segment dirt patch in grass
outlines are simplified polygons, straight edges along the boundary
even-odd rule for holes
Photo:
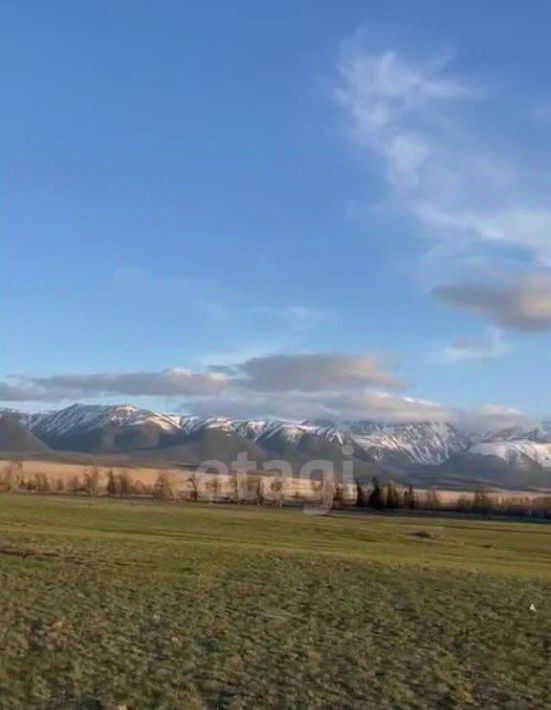
[[[434,531],[428,530],[419,530],[410,534],[414,537],[422,539],[435,540],[442,540],[442,535]]]

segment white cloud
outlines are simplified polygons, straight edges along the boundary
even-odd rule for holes
[[[255,357],[228,365],[215,363],[209,366],[206,372],[195,372],[182,368],[173,368],[152,372],[72,374],[61,374],[43,377],[21,375],[0,383],[0,399],[4,401],[51,401],[112,394],[143,396],[190,397],[205,397],[226,393],[304,392],[308,393],[345,391],[373,386],[396,386],[397,380],[381,366],[377,358],[370,354],[357,355],[322,353],[280,354]]]
[[[436,206],[423,202],[419,202],[413,205],[414,214],[426,224],[436,228],[449,229],[459,234],[463,233],[477,236],[484,241],[496,244],[511,245],[521,245],[538,254],[542,263],[546,265],[551,257],[551,211],[540,209],[530,209],[523,207],[518,207],[504,210],[500,212],[486,214],[479,212],[457,212],[452,209],[442,210]]]
[[[494,327],[489,327],[486,338],[477,340],[459,339],[444,347],[438,350],[430,357],[430,361],[439,364],[450,364],[460,362],[493,359],[501,357],[510,351],[510,346],[505,340],[501,330]]]
[[[551,264],[551,210],[547,208],[550,190],[541,187],[531,165],[518,165],[500,150],[488,146],[488,138],[479,141],[475,130],[470,128],[469,112],[473,105],[485,106],[491,98],[483,89],[451,74],[446,61],[413,62],[395,51],[374,53],[357,42],[341,53],[335,99],[341,110],[354,143],[366,158],[366,168],[380,174],[387,184],[387,207],[394,215],[399,213],[416,219],[418,234],[431,240],[453,241],[455,249],[459,251],[458,240],[463,249],[471,254],[487,245],[519,246],[541,264]]]
[[[336,318],[336,314],[331,311],[310,306],[300,305],[269,306],[263,305],[250,305],[240,310],[248,317],[253,317],[262,323],[264,327],[270,330],[282,330],[286,333],[296,335],[313,329]]]
[[[177,367],[158,372],[106,373],[83,375],[57,375],[46,377],[18,377],[0,383],[0,401],[33,403],[82,400],[91,401],[112,401],[117,394],[146,407],[148,397],[165,397],[169,410],[171,401],[188,413],[223,415],[241,418],[260,417],[274,417],[294,420],[315,419],[367,419],[394,422],[433,421],[450,421],[464,425],[469,422],[501,422],[520,419],[524,416],[517,411],[495,406],[475,413],[459,410],[437,402],[411,397],[383,389],[397,384],[394,377],[381,368],[377,359],[370,355],[317,354],[277,355],[254,358],[228,366],[214,366],[208,372],[192,372]]]
[[[440,286],[434,290],[436,295],[451,306],[471,311],[504,327],[527,332],[551,330],[551,273],[545,272],[527,275],[504,285],[486,285],[460,284]]]
[[[42,377],[19,376],[8,382],[0,383],[0,399],[7,401],[50,401],[72,399],[109,394],[148,396],[208,395],[222,391],[227,385],[227,377],[222,373],[217,372],[201,373],[194,373],[182,368],[172,368],[157,372],[107,373],[88,374],[80,375],[64,374]]]
[[[453,420],[456,416],[452,409],[440,404],[381,391],[316,392],[235,392],[223,396],[194,399],[185,403],[184,408],[186,412],[210,415],[217,414],[239,418],[261,417],[265,416],[300,421],[306,419],[344,420],[349,419],[370,419],[384,421],[406,422],[417,421],[442,421]]]
[[[327,393],[286,392],[280,393],[236,392],[226,395],[191,399],[182,404],[182,411],[195,414],[227,416],[237,418],[271,417],[298,421],[319,419],[332,421],[355,420],[367,420],[396,423],[432,421],[453,423],[464,429],[475,431],[497,429],[533,422],[525,414],[517,409],[495,404],[488,404],[474,410],[459,409],[437,402],[381,391]]]
[[[285,354],[254,358],[235,367],[239,384],[246,388],[263,392],[270,391],[290,391],[313,392],[339,391],[376,385],[393,386],[397,384],[395,377],[383,370],[376,358],[370,355],[351,355],[324,353]]]
[[[465,429],[470,430],[475,432],[500,430],[516,426],[531,427],[535,426],[539,423],[517,408],[494,404],[489,403],[484,405],[472,412],[460,412],[456,421]]]

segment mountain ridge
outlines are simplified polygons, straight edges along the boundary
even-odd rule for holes
[[[308,460],[323,458],[341,463],[347,455],[352,457],[356,471],[365,476],[377,474],[384,470],[394,474],[415,470],[435,474],[439,471],[459,471],[466,476],[479,469],[498,477],[510,472],[525,478],[528,473],[538,480],[548,477],[551,486],[551,424],[543,421],[540,426],[514,427],[492,431],[466,432],[453,423],[435,421],[392,423],[369,420],[334,421],[320,420],[294,422],[270,419],[234,419],[229,417],[173,414],[145,409],[130,405],[85,405],[77,403],[59,410],[28,414],[12,411],[10,415],[46,446],[55,451],[71,451],[96,454],[113,453],[131,453],[177,459],[194,465],[205,459],[218,459],[229,464],[241,450],[259,462],[284,458],[297,468]]]

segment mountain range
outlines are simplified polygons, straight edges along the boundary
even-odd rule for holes
[[[123,455],[142,460],[154,460],[193,466],[207,459],[217,459],[229,464],[243,451],[261,467],[269,460],[285,459],[296,469],[312,459],[330,459],[340,466],[345,457],[353,458],[355,476],[364,479],[376,474],[421,483],[431,482],[452,486],[467,482],[527,488],[551,488],[551,423],[545,422],[535,427],[516,427],[495,431],[465,432],[452,423],[438,422],[385,423],[364,420],[339,422],[315,421],[298,423],[274,420],[237,420],[225,417],[206,417],[161,413],[127,405],[89,405],[75,404],[60,410],[29,414],[11,410],[3,410],[0,420],[0,453],[76,452],[97,455]]]

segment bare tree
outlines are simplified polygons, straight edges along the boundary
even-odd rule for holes
[[[82,489],[82,484],[80,479],[76,474],[68,481],[67,488],[68,492],[75,495],[79,493]]]
[[[0,476],[0,490],[8,492],[18,487],[21,480],[24,479],[21,462],[10,462],[5,465]]]
[[[231,502],[238,504],[241,502],[241,498],[240,494],[238,477],[235,471],[230,472],[230,482],[229,480],[230,490]]]
[[[107,477],[106,492],[107,496],[114,497],[117,493],[117,481],[114,473],[112,468],[110,468],[107,473]]]
[[[332,507],[337,509],[343,507],[345,501],[344,494],[343,485],[340,483],[335,483],[333,487]]]
[[[167,500],[172,500],[175,498],[174,487],[174,479],[167,471],[160,471],[153,488],[153,496],[158,499]]]
[[[118,492],[121,497],[129,497],[132,493],[132,478],[130,474],[126,471],[122,471],[118,476]]]
[[[48,478],[46,474],[42,472],[36,472],[34,475],[34,481],[33,490],[35,490],[39,493],[44,494],[50,492],[50,483]]]
[[[83,488],[86,494],[91,497],[99,495],[99,491],[100,473],[98,467],[94,465],[84,470],[83,479]]]
[[[214,476],[206,483],[205,487],[209,494],[209,498],[211,502],[215,502],[220,495],[221,489],[221,483],[219,477]]]
[[[277,478],[270,483],[271,498],[276,506],[281,507],[283,503],[284,491],[284,483],[283,479]]]
[[[254,502],[258,505],[261,505],[265,503],[264,486],[264,482],[261,476],[259,476],[252,480],[254,484],[254,490],[255,498]]]
[[[132,494],[139,497],[143,497],[148,495],[153,495],[154,491],[152,487],[147,485],[142,481],[138,479],[133,482],[132,489]]]
[[[200,478],[200,474],[194,471],[188,480],[191,485],[190,500],[197,502],[200,497],[200,487],[201,483]]]
[[[427,489],[425,496],[425,506],[428,510],[432,510],[434,511],[439,510],[442,506],[440,497],[437,491],[433,489]]]

